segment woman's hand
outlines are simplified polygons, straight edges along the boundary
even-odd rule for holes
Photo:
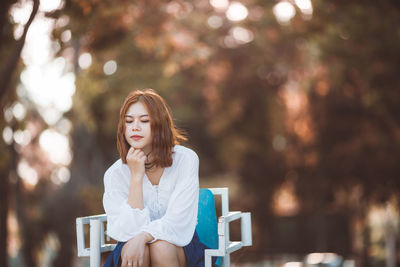
[[[121,252],[121,256],[122,262],[121,267],[136,267],[143,266],[143,263],[147,260],[143,257],[145,257],[145,247],[147,242],[151,240],[152,240],[152,236],[148,233],[142,232],[142,233],[129,240],[123,247]]]
[[[143,198],[142,184],[145,171],[145,164],[146,156],[144,152],[140,149],[136,149],[132,147],[128,151],[126,158],[127,163],[131,173],[130,182],[130,186],[128,200],[128,204],[133,208],[144,209]]]
[[[136,149],[132,147],[129,149],[126,157],[127,163],[131,172],[131,179],[138,182],[141,181],[144,175],[145,171],[145,166],[146,156],[144,152],[140,149]]]

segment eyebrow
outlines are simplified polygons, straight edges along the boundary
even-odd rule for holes
[[[150,115],[146,114],[142,114],[144,115],[139,115],[139,118],[145,117]],[[125,117],[133,118],[135,116],[131,115],[125,115]]]

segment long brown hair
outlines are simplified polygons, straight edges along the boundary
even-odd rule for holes
[[[188,140],[175,126],[172,118],[170,110],[164,99],[152,89],[148,88],[141,90],[134,90],[126,97],[120,110],[120,114],[117,132],[117,147],[123,163],[127,164],[126,156],[130,146],[125,138],[125,116],[130,106],[135,103],[140,102],[143,104],[149,113],[152,137],[152,164],[161,167],[168,167],[172,165],[172,148],[181,141]]]

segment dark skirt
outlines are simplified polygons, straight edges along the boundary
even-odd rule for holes
[[[209,248],[201,242],[198,236],[196,230],[190,243],[184,247],[183,246],[187,261],[187,267],[204,267],[204,250]],[[118,242],[115,248],[111,253],[107,259],[103,267],[117,267],[119,262],[122,248],[125,242]],[[217,266],[213,261],[213,266]]]

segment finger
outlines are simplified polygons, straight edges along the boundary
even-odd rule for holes
[[[127,267],[136,267],[137,265],[136,266],[136,261],[132,259],[131,258],[127,264]]]
[[[137,148],[136,150],[135,148],[135,154],[137,155],[141,155],[143,153],[144,155],[144,153],[141,149]]]
[[[134,267],[135,265],[135,260],[131,259],[129,259],[128,258],[126,267]]]
[[[134,149],[132,148],[130,148],[127,153],[127,157],[131,157],[130,158],[134,155]]]
[[[143,151],[139,149],[135,149],[135,150],[132,154],[133,157],[139,159],[146,156],[144,152]]]
[[[138,158],[143,159],[143,158],[146,159],[147,157],[145,153],[143,152],[142,152],[138,154]]]
[[[121,257],[122,259],[121,267],[127,267],[127,263],[125,257]]]
[[[138,154],[137,149],[132,149],[132,153],[131,151],[130,155],[132,158],[136,158],[137,156],[137,152]]]
[[[128,152],[128,154],[131,158],[135,158],[138,157],[140,151],[141,151],[140,149],[136,149],[132,147],[131,147]]]

